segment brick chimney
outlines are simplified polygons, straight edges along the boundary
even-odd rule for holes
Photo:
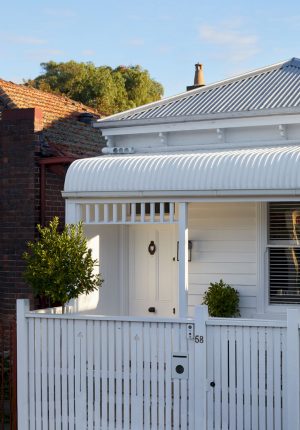
[[[196,63],[195,66],[194,85],[188,86],[187,86],[186,90],[188,91],[205,86],[204,80],[203,69],[203,65],[199,63]]]

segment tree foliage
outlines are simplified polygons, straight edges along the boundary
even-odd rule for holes
[[[204,294],[203,304],[207,304],[208,308],[209,315],[213,317],[234,317],[240,315],[239,308],[239,294],[237,290],[236,290],[228,284],[227,284],[221,279],[219,282],[211,283],[209,288]]]
[[[88,294],[96,289],[101,285],[103,281],[100,275],[94,273],[94,267],[97,261],[92,259],[92,251],[87,246],[87,241],[83,234],[82,222],[76,225],[66,225],[64,229],[61,233],[58,231],[59,221],[58,217],[54,217],[47,227],[36,226],[41,237],[33,242],[28,242],[28,251],[23,254],[26,265],[24,276],[27,281],[32,287],[36,295],[44,296],[55,302],[61,302],[64,310],[64,304],[70,300],[77,297],[81,294]]]
[[[162,85],[151,78],[149,72],[143,69],[139,65],[133,66],[120,66],[114,69],[107,66],[96,67],[93,63],[79,63],[74,61],[70,61],[63,63],[58,63],[52,61],[45,63],[40,63],[44,73],[34,79],[26,81],[25,84],[42,90],[58,94],[63,94],[74,100],[78,101],[91,107],[104,114],[108,115],[158,100],[163,96],[163,89]]]

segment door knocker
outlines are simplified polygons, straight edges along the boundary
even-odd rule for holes
[[[156,246],[154,242],[155,241],[151,241],[148,247],[148,253],[149,251],[150,255],[154,255],[156,251]]]

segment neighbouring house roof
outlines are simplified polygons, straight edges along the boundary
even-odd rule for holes
[[[105,144],[98,130],[94,129],[91,125],[78,121],[78,118],[81,113],[92,113],[97,119],[101,115],[91,108],[70,99],[64,96],[56,95],[35,89],[34,88],[6,81],[0,79],[0,114],[5,109],[40,108],[43,113],[43,134],[44,138],[57,155],[93,156],[101,153],[101,149]]]
[[[126,196],[130,195],[139,197],[167,195],[184,196],[193,195],[198,196],[237,195],[299,195],[300,191],[300,146],[281,146],[283,147],[216,150],[196,152],[148,155],[105,156],[79,160],[72,164],[67,172],[64,189],[65,193],[73,193]]]
[[[171,97],[108,117],[98,122],[100,127],[122,126],[125,122],[137,122],[161,120],[169,120],[181,118],[193,118],[205,115],[229,114],[237,112],[262,111],[266,109],[283,109],[300,107],[300,59],[292,58],[291,60],[249,72],[244,74]]]

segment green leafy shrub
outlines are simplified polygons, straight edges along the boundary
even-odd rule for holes
[[[209,315],[213,317],[231,317],[240,316],[239,307],[239,295],[238,291],[233,288],[228,284],[224,283],[222,279],[218,282],[214,283],[210,283],[210,287],[208,289],[204,294],[203,304],[207,304],[208,308]]]
[[[88,294],[100,287],[103,281],[100,275],[94,273],[94,267],[97,261],[92,259],[92,250],[87,248],[87,240],[84,235],[82,223],[74,225],[66,225],[61,233],[58,231],[59,221],[58,217],[54,217],[47,227],[36,226],[41,237],[33,242],[28,242],[28,251],[23,254],[26,265],[24,276],[26,280],[31,286],[35,294],[49,298],[53,302],[60,302],[62,305],[62,310],[64,313],[65,304],[70,300],[76,298],[82,294]]]

